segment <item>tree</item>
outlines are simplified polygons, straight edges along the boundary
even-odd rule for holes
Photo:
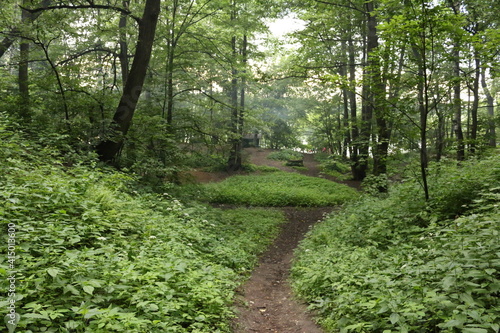
[[[97,151],[101,160],[108,162],[112,161],[117,155],[122,147],[124,141],[124,137],[127,133],[130,127],[132,120],[143,86],[147,71],[148,64],[150,59],[154,40],[156,27],[160,11],[160,0],[147,0],[144,8],[144,12],[142,18],[139,22],[139,31],[137,44],[133,62],[119,103],[110,126],[108,135],[97,147]]]

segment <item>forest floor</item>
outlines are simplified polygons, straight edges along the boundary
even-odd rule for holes
[[[283,207],[287,222],[283,224],[279,235],[268,249],[260,258],[258,265],[251,275],[248,281],[242,285],[238,291],[235,303],[237,317],[233,323],[233,329],[235,333],[263,333],[267,332],[278,333],[319,333],[323,332],[313,319],[311,313],[307,310],[307,306],[295,298],[288,280],[294,250],[307,232],[314,224],[323,219],[326,214],[332,211],[335,207],[300,208],[294,207]],[[273,150],[254,148],[247,148],[245,152],[248,162],[257,165],[273,166],[287,172],[298,172],[309,176],[326,178],[336,182],[337,180],[321,173],[320,169],[312,154],[304,154],[304,166],[308,170],[298,170],[283,165],[283,162],[266,159]],[[216,173],[196,172],[192,174],[200,182],[219,181],[235,174],[222,172]],[[359,182],[349,181],[342,181],[347,185],[360,189]]]

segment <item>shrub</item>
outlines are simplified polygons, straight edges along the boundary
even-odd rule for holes
[[[21,315],[15,331],[20,333],[37,332],[229,332],[229,318],[233,315],[230,308],[234,290],[277,231],[277,226],[285,220],[280,211],[257,209],[243,209],[224,211],[197,204],[185,204],[166,193],[159,195],[135,189],[136,180],[135,176],[85,165],[63,166],[51,149],[30,142],[20,133],[11,131],[0,121],[0,164],[3,171],[0,177],[0,217],[3,229],[15,225],[15,261],[8,262],[6,256],[0,256],[1,290],[9,290],[7,276],[16,274],[15,304],[17,313]],[[7,312],[9,299],[0,301],[0,313],[3,318]],[[4,232],[2,242],[7,245],[7,236]]]
[[[318,225],[301,244],[292,271],[293,285],[296,291],[310,303],[311,308],[316,310],[324,327],[330,332],[429,332],[433,331],[482,333],[497,332],[500,328],[500,302],[498,296],[500,292],[500,245],[498,241],[500,212],[498,205],[500,182],[498,175],[498,156],[480,161],[470,161],[460,166],[442,165],[439,171],[433,169],[430,179],[432,198],[428,203],[423,200],[418,182],[409,181],[393,187],[386,198],[365,197]],[[459,206],[450,201],[461,199]],[[458,184],[457,189],[450,184]]]

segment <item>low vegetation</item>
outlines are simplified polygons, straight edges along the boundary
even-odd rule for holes
[[[420,184],[410,180],[391,188],[389,195],[384,198],[368,196],[350,205],[340,213],[335,213],[314,229],[302,243],[292,272],[294,288],[319,314],[321,322],[328,332],[438,332],[492,333],[500,330],[500,241],[500,211],[498,205],[500,194],[500,158],[496,156],[479,161],[468,162],[459,167],[454,163],[442,163],[431,168],[430,186],[432,196],[430,201],[423,200]]]
[[[330,176],[335,177],[340,180],[345,180],[351,178],[351,173],[350,175],[351,168],[348,161],[339,156],[324,153],[320,153],[315,155],[315,159],[320,163],[322,173],[326,174]]]
[[[267,158],[269,159],[281,161],[296,160],[300,160],[303,158],[303,154],[297,151],[296,151],[289,149],[282,149],[284,150],[280,150],[270,153]]]
[[[85,162],[67,161],[68,152],[63,155],[45,139],[42,145],[13,130],[7,121],[0,122],[0,161],[2,172],[0,176],[0,215],[3,229],[15,228],[15,258],[8,261],[5,255],[0,256],[0,289],[9,290],[7,277],[15,273],[15,292],[10,299],[0,301],[0,312],[2,319],[7,313],[9,300],[15,300],[16,311],[19,315],[17,325],[7,325],[11,332],[106,332],[229,332],[230,307],[234,290],[254,264],[257,256],[275,235],[284,218],[281,212],[275,210],[255,209],[239,209],[224,211],[193,203],[184,203],[167,193],[154,194],[137,187],[136,179],[129,175],[97,167],[91,158]],[[2,243],[7,244],[7,232],[3,232]]]
[[[295,173],[277,172],[259,175],[239,176],[231,177],[220,183],[212,183],[204,185],[205,200],[213,203],[226,204],[238,204],[256,206],[328,206],[342,204],[349,201],[353,201],[357,199],[359,195],[355,190],[344,185],[336,183],[323,179],[305,176]]]

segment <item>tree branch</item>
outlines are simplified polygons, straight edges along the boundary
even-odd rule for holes
[[[141,23],[141,18],[136,16],[132,15],[131,11],[124,8],[114,6],[104,5],[97,5],[92,2],[88,5],[64,5],[50,6],[35,8],[32,9],[19,6],[24,10],[31,13],[31,14],[35,14],[43,11],[63,9],[69,9],[73,10],[78,9],[103,9],[116,11],[125,15],[127,15],[134,19],[137,23]]]

